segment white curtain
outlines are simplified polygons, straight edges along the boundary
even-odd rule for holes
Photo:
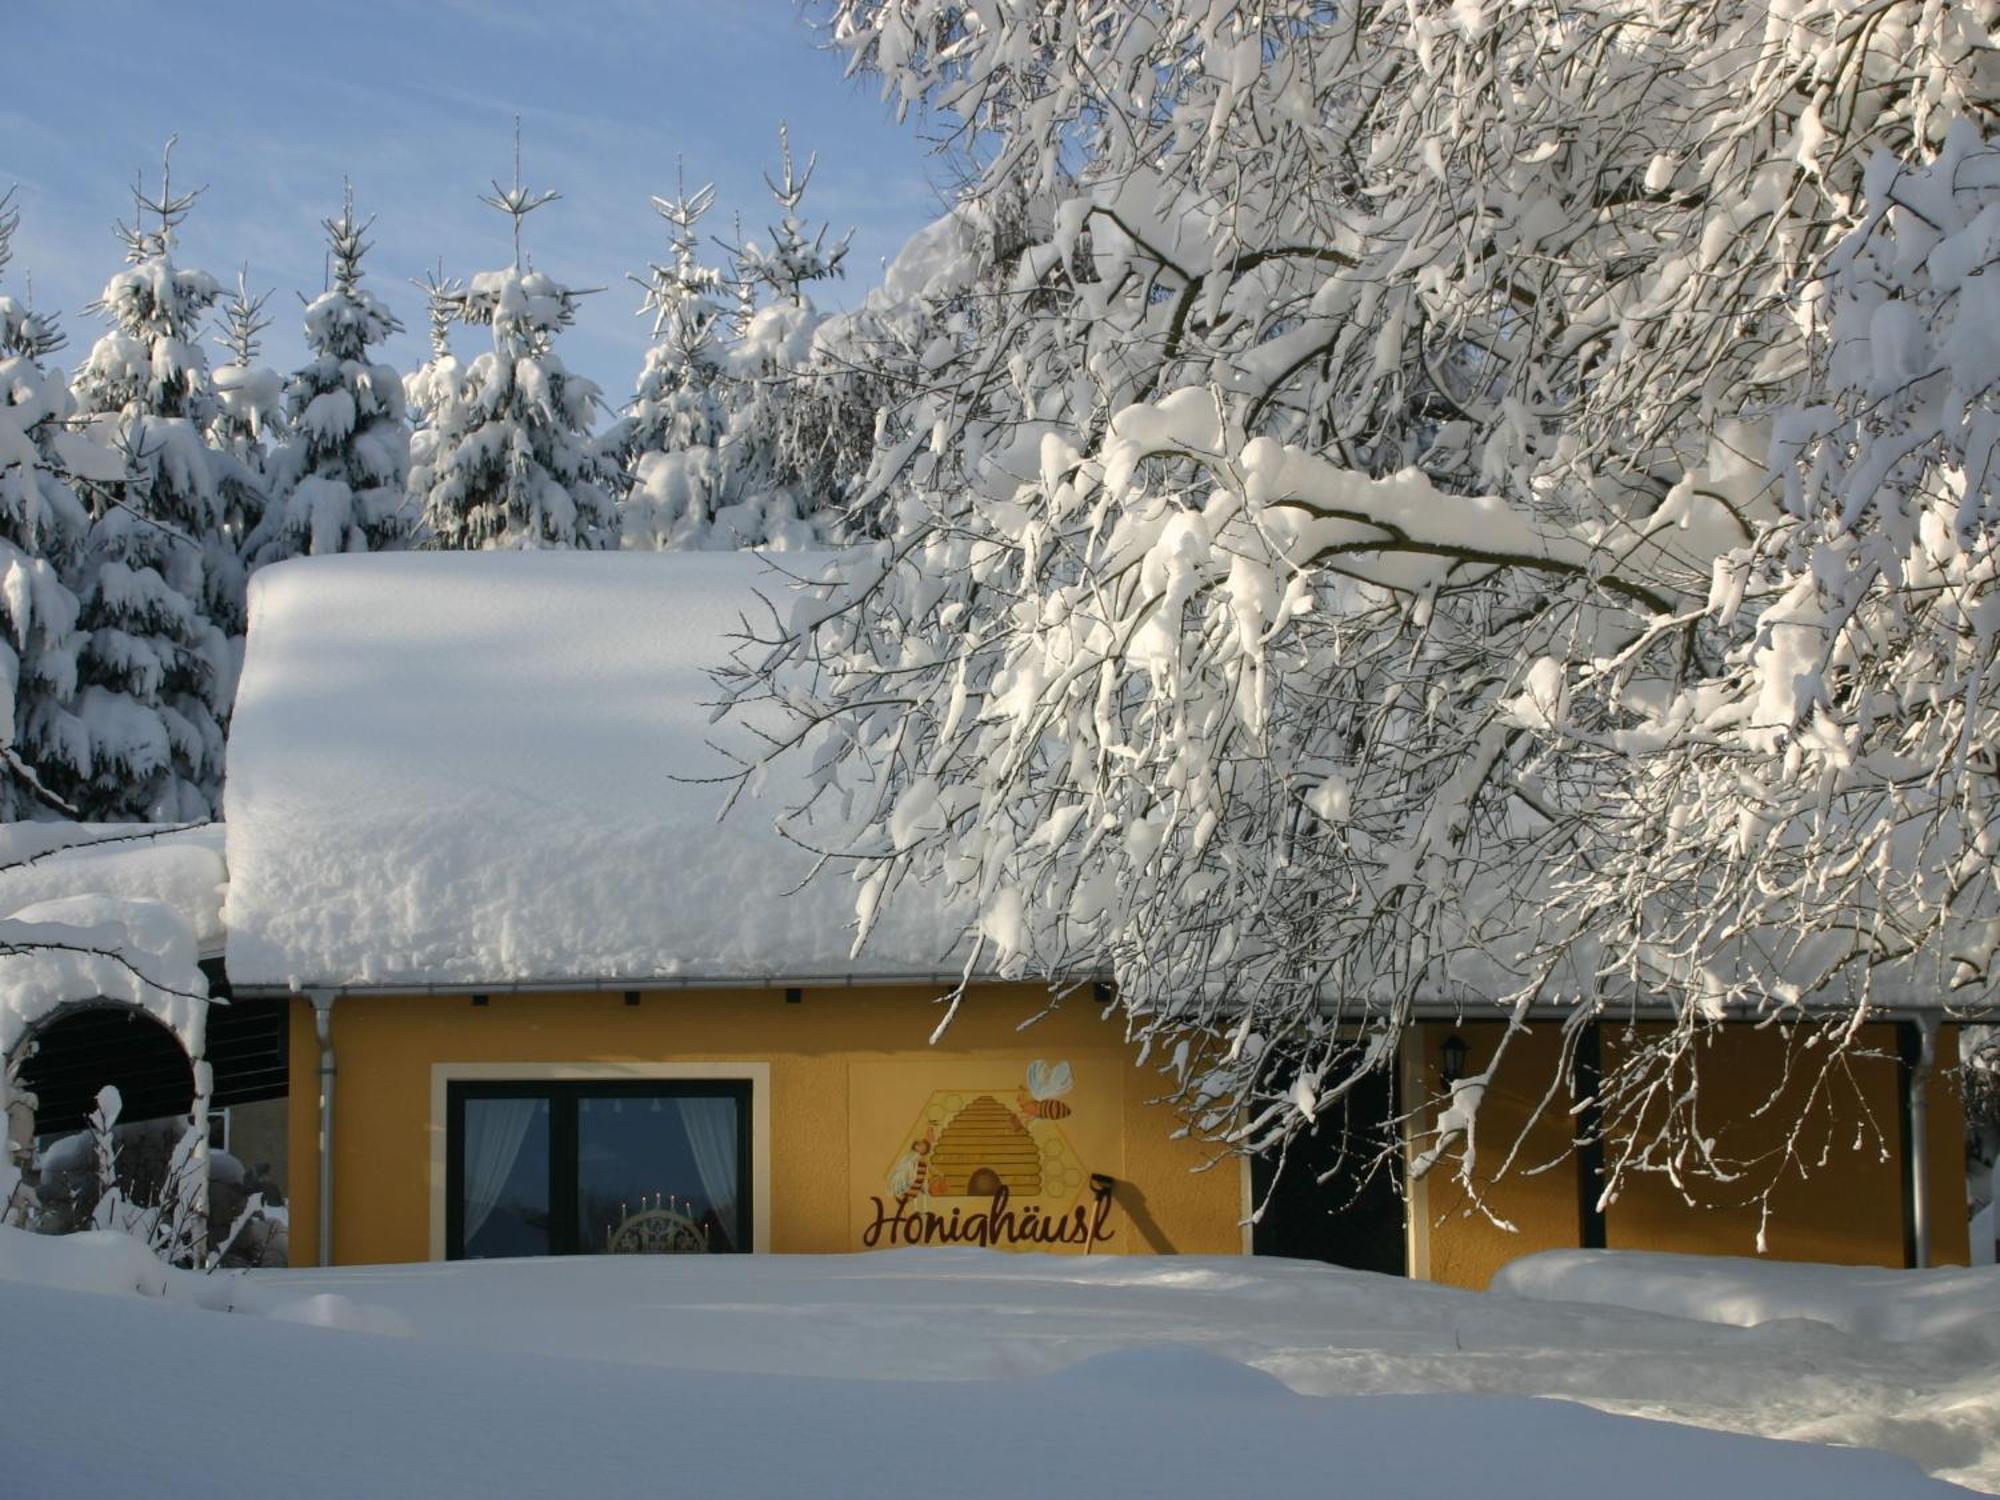
[[[466,1101],[466,1140],[464,1144],[464,1206],[462,1244],[468,1248],[495,1209],[529,1133],[543,1107],[543,1100],[531,1099],[478,1099]]]
[[[719,1221],[734,1241],[740,1232],[737,1211],[738,1161],[737,1101],[729,1097],[686,1096],[676,1101],[681,1119],[705,1194]],[[739,1243],[735,1249],[748,1249]]]

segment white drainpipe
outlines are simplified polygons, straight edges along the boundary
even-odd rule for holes
[[[315,990],[308,993],[313,1007],[319,1054],[319,1156],[317,1253],[319,1266],[331,1266],[334,1100],[336,1065],[331,1035],[331,1016],[337,993],[331,990]]]
[[[1920,1043],[1916,1066],[1912,1071],[1909,1100],[1911,1168],[1911,1209],[1916,1267],[1925,1269],[1933,1265],[1932,1204],[1927,1172],[1929,1111],[1928,1090],[1930,1076],[1935,1066],[1939,1021],[1935,1014],[1924,1014],[1918,1020]]]

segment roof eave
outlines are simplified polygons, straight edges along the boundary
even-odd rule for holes
[[[570,977],[448,982],[401,981],[380,983],[330,980],[233,984],[233,993],[250,999],[319,994],[342,996],[458,996],[508,994],[562,994],[716,990],[852,990],[866,988],[955,988],[962,984],[1020,983],[1060,987],[1111,981],[1107,973],[1081,973],[1069,976],[1009,976],[990,971],[890,971],[825,974],[781,973],[691,973],[646,976]],[[1410,1007],[1415,1018],[1422,1021],[1504,1022],[1519,1014],[1511,1004],[1465,1000],[1418,1000]],[[1808,1000],[1781,1007],[1736,1001],[1715,1007],[1719,1019],[1738,1022],[1769,1021],[1787,1014],[1816,1017],[1851,1014],[1851,1004]],[[1977,1019],[1982,1015],[2000,1015],[2000,1005],[1954,1005],[1936,1000],[1874,1003],[1870,1014],[1883,1020],[1932,1018]],[[1599,1020],[1653,1019],[1674,1014],[1670,1007],[1640,999],[1604,1003]],[[1530,1007],[1519,1019],[1531,1021],[1565,1021],[1576,1015],[1576,1005],[1547,1001]],[[1348,1008],[1357,1022],[1372,1009],[1366,1002]]]
[[[688,974],[606,977],[552,977],[508,980],[439,982],[401,981],[379,983],[326,980],[235,984],[235,993],[256,999],[322,993],[344,996],[601,993],[635,991],[846,989],[881,987],[956,986],[963,982],[981,983],[1002,982],[1002,976],[993,973],[955,971],[852,973],[821,975],[785,973],[733,974]]]

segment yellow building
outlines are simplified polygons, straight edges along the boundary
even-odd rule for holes
[[[1265,1169],[1178,1136],[1161,1085],[1086,991],[1048,1012],[1047,991],[1019,983],[975,983],[939,1036],[939,998],[962,975],[964,914],[933,892],[900,892],[858,954],[851,951],[856,886],[834,873],[808,881],[815,833],[855,809],[798,810],[810,788],[757,786],[718,821],[727,787],[706,779],[757,725],[713,724],[704,708],[733,621],[759,608],[760,562],[743,556],[436,554],[287,563],[258,575],[227,779],[227,968],[236,995],[289,1004],[291,1246],[294,1263],[629,1251],[839,1252],[954,1243],[1086,1253],[1305,1253],[1476,1286],[1514,1254],[1565,1244],[1750,1253],[1758,1214],[1724,1193],[1692,1209],[1659,1176],[1642,1174],[1600,1210],[1593,1153],[1569,1154],[1575,1078],[1553,1094],[1559,1022],[1534,1019],[1486,1090],[1481,1134],[1528,1148],[1472,1208],[1440,1172],[1401,1195],[1386,1175],[1340,1215],[1292,1169],[1264,1221],[1247,1224]],[[1965,1255],[1956,1095],[1938,1071],[1905,1054],[1926,1035],[1916,1013],[1875,1027],[1802,1155],[1819,1165],[1777,1192],[1771,1254],[1890,1264]],[[1777,1037],[1732,1027],[1704,1083],[1753,1158],[1783,1122],[1750,1111],[1782,1074]],[[1405,1103],[1437,1099],[1492,1054],[1496,1025],[1437,1017],[1411,1033],[1394,1086]],[[1591,1038],[1609,1059],[1630,1037],[1609,1023]]]

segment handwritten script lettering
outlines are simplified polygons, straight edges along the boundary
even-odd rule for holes
[[[1110,1241],[1115,1233],[1107,1227],[1113,1205],[1109,1193],[1097,1195],[1092,1203],[1047,1212],[1033,1203],[1019,1210],[1010,1207],[1010,1190],[1002,1185],[983,1208],[953,1208],[948,1213],[919,1207],[903,1199],[891,1203],[878,1196],[870,1198],[876,1215],[860,1236],[864,1248],[950,1244],[996,1247],[1043,1245],[1076,1245],[1087,1248]]]

